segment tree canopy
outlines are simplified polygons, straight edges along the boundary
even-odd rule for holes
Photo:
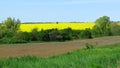
[[[20,24],[21,23],[19,19],[17,19],[17,20],[13,18],[13,19],[10,17],[8,17],[4,22],[3,20],[3,24],[6,29],[10,31],[17,32],[15,31],[19,30]]]
[[[103,35],[104,36],[105,35],[109,35],[110,25],[110,21],[111,23],[110,19],[111,18],[107,16],[103,16],[99,18],[95,21],[95,24],[97,25],[94,26],[93,31],[96,35],[100,36]]]

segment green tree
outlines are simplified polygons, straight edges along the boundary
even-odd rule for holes
[[[3,23],[4,27],[9,31],[13,32],[17,32],[19,30],[20,24],[21,23],[19,19],[15,20],[13,17],[13,19],[10,17],[8,17]]]
[[[2,24],[0,24],[0,39],[4,37],[5,36],[5,32],[4,28]]]
[[[110,27],[110,18],[108,16],[104,16],[99,18],[95,21],[95,27],[94,25],[93,32],[94,34],[92,35],[98,36],[102,36],[109,35]]]
[[[120,35],[120,25],[119,27],[118,23],[113,22],[112,24],[111,22],[110,28],[112,36],[113,35]]]
[[[1,39],[0,43],[3,43],[1,42],[5,43],[12,43],[16,42],[14,38],[13,38],[18,31],[20,26],[20,20],[16,20],[9,17],[4,21],[3,20],[2,24],[0,24],[0,41]],[[13,39],[14,39],[14,40],[13,41]],[[17,40],[17,39],[16,38],[16,40]],[[7,41],[8,41],[9,42],[7,42]]]

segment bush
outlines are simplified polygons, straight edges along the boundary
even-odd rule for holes
[[[91,30],[90,29],[86,29],[82,31],[81,34],[81,38],[84,38],[87,39],[85,38],[90,39],[92,38]]]
[[[34,28],[33,30],[32,28],[31,35],[31,40],[34,41],[38,41],[39,39],[38,34],[39,36],[38,32],[38,28]]]
[[[59,30],[55,29],[53,29],[53,30],[49,32],[49,35],[50,41],[62,41],[63,40],[63,36],[61,35]]]
[[[120,25],[119,27],[118,23],[111,23],[110,28],[112,36],[113,35],[120,35]]]
[[[52,29],[48,30],[44,30],[40,31],[40,33],[39,34],[41,35],[41,39],[40,37],[41,41],[50,41],[49,34],[49,33]]]
[[[102,30],[98,27],[96,26],[94,26],[92,30],[92,33],[93,37],[99,37],[103,36]]]
[[[85,45],[85,49],[93,49],[95,47],[91,44],[87,43]]]
[[[64,41],[67,40],[72,40],[73,39],[72,34],[72,29],[70,28],[65,29],[61,30],[61,36],[62,36]]]
[[[80,39],[80,35],[82,31],[83,30],[72,30],[72,38],[75,39]]]
[[[70,28],[68,28],[66,29],[61,30],[55,29],[43,30],[38,33],[39,40],[44,41],[63,41],[67,40],[78,39],[79,37],[79,32],[81,31],[75,31]]]
[[[31,33],[25,32],[19,32],[15,34],[17,35],[13,36],[17,39],[22,40],[26,40],[24,41],[30,42],[31,40]]]
[[[62,36],[60,31],[57,29],[51,29],[47,30],[43,30],[38,33],[40,35],[38,36],[41,41],[62,41],[63,40],[63,36]]]
[[[0,43],[3,44],[8,44],[21,43],[27,43],[27,41],[19,39],[12,37],[14,38],[4,38],[0,39]]]

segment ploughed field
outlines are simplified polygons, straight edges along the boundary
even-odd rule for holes
[[[85,45],[86,43],[93,44],[95,48],[96,47],[104,46],[114,44],[120,43],[120,36],[112,36],[110,37],[104,37],[92,39],[82,40],[77,40],[62,42],[51,42],[35,43],[19,44],[1,44],[0,47],[0,58],[16,57],[27,56],[31,56],[44,57],[44,58],[53,56],[66,53],[71,52],[75,50],[77,50],[85,48]]]

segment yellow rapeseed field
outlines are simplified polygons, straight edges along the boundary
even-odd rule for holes
[[[59,24],[53,23],[47,23],[43,24],[21,24],[20,29],[21,31],[26,32],[30,32],[32,29],[37,28],[38,28],[39,32],[42,28],[44,30],[56,28],[60,30],[63,29],[68,28],[68,27],[73,29],[74,30],[83,30],[87,28],[91,28],[90,29],[96,24],[94,23],[57,23]]]

